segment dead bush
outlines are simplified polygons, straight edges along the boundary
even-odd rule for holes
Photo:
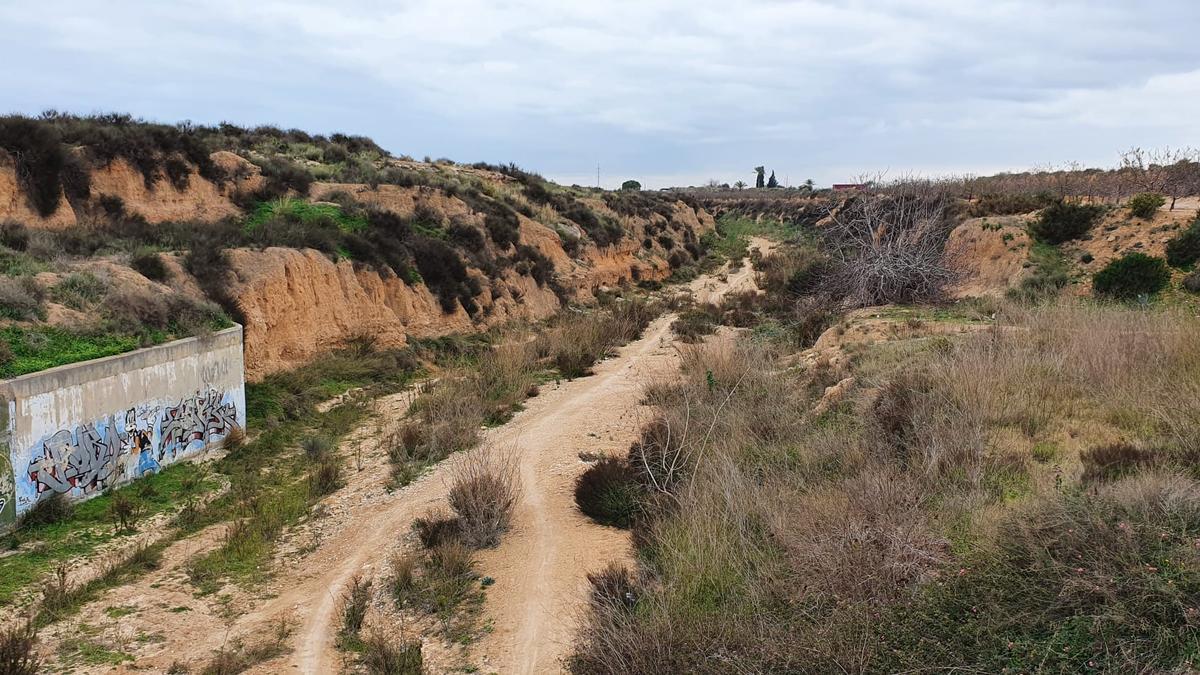
[[[0,630],[0,673],[7,675],[35,675],[40,671],[41,661],[36,648],[37,638],[37,630],[32,620],[19,621],[13,620]]]
[[[955,223],[949,214],[947,195],[933,184],[912,183],[908,188],[884,194],[855,197],[829,212],[830,224],[821,230],[832,258],[831,270],[823,276],[822,286],[851,306],[865,306],[926,301],[938,297],[953,275],[943,258],[944,243]]]
[[[454,468],[448,498],[450,506],[458,516],[462,540],[470,546],[479,547],[489,547],[498,544],[500,536],[508,529],[514,507],[521,491],[517,463],[513,455],[488,447],[484,447],[469,453]]]

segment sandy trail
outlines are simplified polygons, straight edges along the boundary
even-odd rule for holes
[[[676,374],[679,356],[669,330],[674,314],[654,320],[641,337],[596,366],[592,376],[548,386],[506,425],[485,432],[483,441],[516,454],[523,491],[511,529],[497,548],[479,552],[479,572],[496,580],[487,592],[483,614],[495,629],[470,651],[485,673],[543,673],[561,671],[588,593],[586,575],[632,556],[628,532],[594,524],[577,510],[573,497],[574,479],[587,468],[578,453],[625,453],[651,412],[640,405],[644,384]],[[296,620],[292,654],[254,668],[252,672],[332,673],[341,669],[342,656],[335,647],[339,606],[344,591],[355,576],[383,577],[386,559],[401,546],[414,518],[444,503],[458,455],[447,459],[401,491],[386,492],[388,461],[377,445],[378,428],[371,421],[356,430],[342,446],[342,453],[365,458],[342,490],[324,501],[315,514],[287,536],[276,562],[277,574],[264,591],[235,605],[221,621],[192,622],[201,632],[184,629],[168,632],[153,653],[139,654],[137,661],[117,668],[121,672],[155,670],[178,659],[197,664],[236,635],[251,641],[267,634],[280,616]],[[731,273],[727,266],[716,276],[701,276],[688,286],[698,300],[715,303],[727,292],[755,289],[753,272],[748,263]],[[381,418],[394,421],[406,411],[412,394],[400,394],[380,400]],[[156,574],[132,585],[139,590],[163,592]],[[129,586],[109,591],[96,607],[130,595]],[[177,559],[167,568],[173,572],[181,593],[185,588]],[[755,238],[750,247],[766,252],[773,243]],[[169,630],[168,617],[158,613],[154,618]],[[217,542],[210,533],[204,542],[209,548]]]

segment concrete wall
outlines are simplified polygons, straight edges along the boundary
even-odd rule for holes
[[[75,500],[85,499],[180,460],[198,455],[225,438],[232,429],[245,427],[245,392],[241,326],[236,326],[205,337],[190,338],[125,354],[64,366],[0,382],[0,530],[7,529],[39,500],[60,492]]]

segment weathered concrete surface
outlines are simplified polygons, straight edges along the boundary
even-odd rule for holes
[[[245,403],[242,328],[237,326],[207,336],[191,338],[111,357],[64,366],[0,382],[0,398],[4,401],[0,429],[0,530],[8,527],[39,500],[60,492],[75,500],[87,499],[108,489],[202,452],[225,438],[234,428],[245,429]]]

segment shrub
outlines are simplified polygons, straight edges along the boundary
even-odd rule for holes
[[[1170,272],[1163,259],[1136,252],[1126,255],[1111,262],[1093,276],[1093,288],[1098,295],[1120,299],[1130,299],[1145,295],[1152,295],[1164,289],[1170,281]]]
[[[419,640],[397,641],[378,633],[373,633],[362,645],[362,659],[368,675],[421,675],[425,672],[422,653],[422,645]]]
[[[681,313],[671,326],[671,330],[685,343],[696,343],[701,341],[704,336],[713,334],[716,330],[720,315],[719,308],[712,305],[704,307],[695,307]]]
[[[630,179],[625,181],[621,185],[621,190],[637,191],[641,190],[642,186],[638,181]]]
[[[604,608],[620,607],[631,612],[636,604],[637,596],[637,588],[628,568],[618,563],[612,563],[599,573],[588,573],[587,578],[592,587],[591,600],[592,604]]]
[[[13,620],[8,622],[7,626],[0,630],[0,673],[7,675],[36,675],[40,670],[40,658],[36,650],[37,630],[32,620],[27,620],[23,622]]]
[[[127,532],[133,532],[136,528],[136,523],[143,510],[143,504],[125,491],[117,491],[112,493],[108,508],[108,515],[113,522],[115,530]]]
[[[309,479],[309,495],[315,497],[324,496],[337,490],[341,485],[341,465],[336,455],[329,453],[319,457],[310,470]]]
[[[1194,272],[1185,277],[1182,283],[1184,288],[1193,293],[1200,293],[1200,272]]]
[[[152,281],[164,282],[170,277],[170,271],[162,259],[161,255],[152,249],[143,247],[138,249],[131,255],[130,264],[133,269]]]
[[[1190,266],[1200,259],[1200,217],[1197,217],[1190,225],[1177,235],[1168,241],[1166,248],[1166,260],[1172,267],[1185,268]]]
[[[30,236],[29,230],[24,224],[13,221],[0,222],[0,244],[15,251],[25,251],[28,247]]]
[[[1128,200],[1127,204],[1133,216],[1142,219],[1149,219],[1153,218],[1155,214],[1166,202],[1166,198],[1162,194],[1146,192],[1135,195]]]
[[[353,641],[357,639],[363,625],[370,602],[372,582],[368,579],[364,581],[361,577],[356,576],[351,579],[350,585],[342,599],[342,627],[340,633],[340,638],[345,641]]]
[[[1080,238],[1090,230],[1104,212],[1104,207],[1099,205],[1074,204],[1063,201],[1058,201],[1042,210],[1037,219],[1029,225],[1030,235],[1036,240],[1055,245]]]
[[[453,312],[457,304],[461,304],[468,314],[473,316],[479,310],[474,298],[482,289],[477,279],[469,274],[466,267],[458,253],[446,243],[440,240],[417,234],[407,243],[422,278],[426,284],[438,297],[443,312]]]
[[[625,528],[630,527],[639,508],[638,499],[640,491],[635,472],[626,459],[611,457],[603,457],[577,478],[574,490],[575,501],[583,513],[602,524]]]
[[[332,450],[332,442],[328,437],[321,435],[310,435],[301,440],[301,447],[307,458],[313,461],[317,461],[323,457],[329,455]]]
[[[15,158],[17,179],[34,209],[41,217],[48,217],[54,214],[58,207],[62,192],[62,172],[67,161],[67,156],[58,133],[51,127],[38,121],[18,116],[0,117],[0,148],[8,151]]]
[[[60,523],[70,518],[74,511],[74,505],[64,493],[53,493],[49,496],[39,499],[31,508],[24,513],[21,519],[21,527],[35,527]]]
[[[50,295],[55,301],[73,309],[81,311],[89,309],[104,298],[108,290],[108,286],[105,282],[88,272],[76,272],[68,275],[59,280],[51,290]]]
[[[517,264],[517,270],[521,273],[531,276],[539,286],[555,285],[554,266],[550,259],[543,254],[536,248],[523,244],[517,246],[516,254],[513,259]]]
[[[461,540],[461,527],[459,518],[438,512],[431,512],[414,519],[412,527],[423,547],[430,549],[442,544]]]
[[[265,181],[262,189],[258,197],[262,199],[281,197],[287,194],[289,190],[294,191],[302,197],[308,196],[313,180],[311,172],[305,167],[286,159],[279,157],[273,157],[258,163]]]
[[[448,499],[451,507],[458,516],[463,541],[473,547],[489,547],[498,544],[500,535],[508,529],[514,507],[519,494],[519,481],[516,463],[512,457],[486,447],[468,454],[456,465]]]
[[[1028,213],[1044,208],[1055,201],[1054,197],[1048,193],[1028,194],[1015,194],[987,193],[982,195],[971,205],[969,214],[974,217],[994,215],[1004,215]]]
[[[21,321],[40,318],[43,312],[44,292],[34,278],[30,276],[16,277],[0,277],[0,317]]]

